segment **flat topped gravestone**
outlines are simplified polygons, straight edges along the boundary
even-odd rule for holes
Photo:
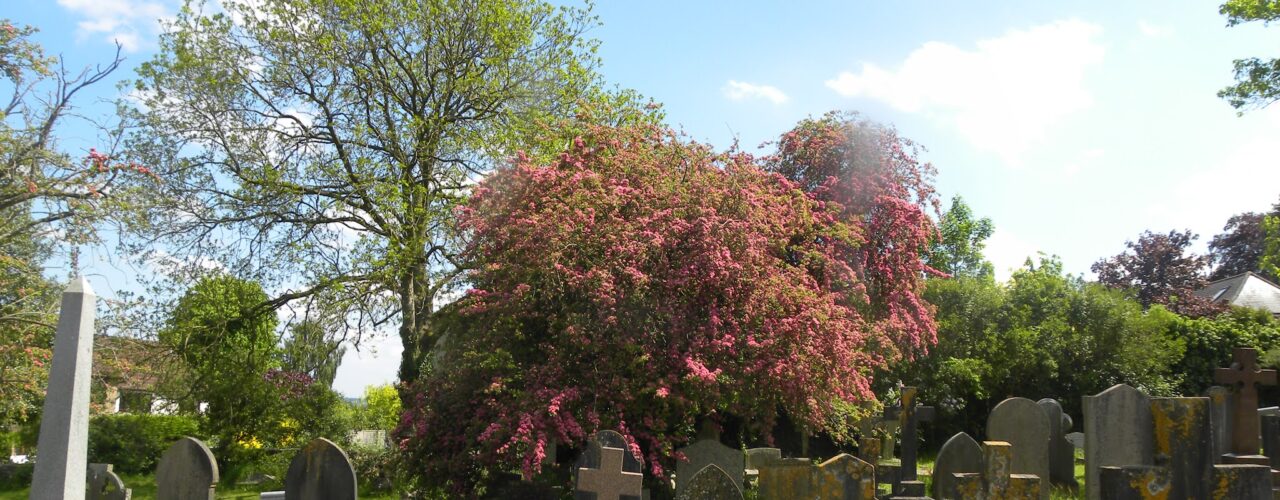
[[[942,446],[937,455],[932,474],[933,479],[931,493],[934,498],[954,498],[956,481],[954,474],[959,473],[978,473],[982,471],[982,451],[978,443],[966,433],[960,432],[953,436]]]
[[[1013,462],[1013,447],[1009,442],[987,441],[982,444],[983,460],[982,473],[957,473],[953,475],[956,481],[954,500],[1032,500],[1040,498],[1041,485],[1045,482],[1036,475],[1011,473],[1015,468]]]
[[[709,464],[691,477],[683,490],[677,493],[676,500],[743,500],[743,495],[740,484],[735,482],[725,471],[715,464]]]
[[[1010,443],[1012,458],[1010,462],[1013,473],[1034,475],[1041,479],[1039,483],[1041,500],[1048,500],[1050,468],[1049,455],[1050,431],[1049,417],[1037,403],[1028,399],[1015,397],[1004,400],[993,409],[988,418],[987,425],[987,435],[988,439]]]
[[[123,481],[114,473],[112,464],[89,464],[87,482],[87,487],[85,496],[86,500],[131,500],[131,490],[125,487]]]
[[[1215,370],[1214,379],[1216,383],[1231,384],[1234,389],[1231,425],[1231,451],[1225,459],[1230,463],[1255,463],[1261,465],[1269,465],[1269,461],[1259,454],[1260,423],[1257,411],[1258,407],[1257,385],[1277,385],[1277,372],[1273,370],[1262,370],[1257,364],[1258,353],[1256,349],[1238,347],[1233,350],[1233,362],[1229,368],[1219,368]]]
[[[1210,416],[1211,434],[1213,453],[1215,460],[1231,452],[1231,408],[1233,401],[1231,389],[1221,386],[1212,386],[1205,391],[1204,396],[1209,398],[1211,415]]]
[[[96,296],[86,280],[81,277],[73,280],[63,293],[47,387],[37,445],[39,455],[35,465],[29,498],[33,500],[56,500],[81,497],[86,492],[86,482],[90,387]]]
[[[1179,398],[1152,398],[1150,404],[1153,423],[1153,450],[1155,454],[1155,465],[1169,467],[1171,480],[1169,498],[1207,498],[1210,491],[1214,464],[1211,445],[1208,398],[1200,397]]]
[[[743,481],[745,465],[744,453],[740,450],[727,447],[719,441],[719,433],[705,427],[698,440],[689,446],[676,451],[684,455],[686,461],[682,461],[677,464],[676,481],[676,490],[678,495],[687,488],[694,475],[709,465],[716,465],[722,471],[727,474],[735,484],[742,485]]]
[[[219,478],[217,463],[212,453],[204,443],[197,439],[185,436],[169,447],[158,462],[156,474],[158,500],[211,500],[215,498],[215,488]]]
[[[285,477],[285,499],[290,500],[353,500],[357,498],[357,483],[354,469],[346,453],[334,443],[324,438],[319,438],[311,441],[294,455]]]
[[[621,434],[612,430],[600,430],[590,437],[574,466],[575,500],[613,500],[618,499],[637,500],[641,498],[642,482],[641,461],[631,453],[629,445]],[[612,460],[615,454],[608,449],[622,450],[616,455],[620,463],[616,465],[605,464],[606,459]],[[634,491],[629,487],[634,482]]]
[[[1083,422],[1086,477],[1084,481],[1088,500],[1102,499],[1100,469],[1105,466],[1154,466],[1152,446],[1152,417],[1149,397],[1144,393],[1128,385],[1118,384],[1096,395],[1083,397]]]

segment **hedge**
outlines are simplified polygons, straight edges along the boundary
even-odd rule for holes
[[[198,422],[194,417],[177,415],[121,414],[97,415],[90,420],[88,460],[92,463],[113,463],[116,471],[128,473],[153,473],[161,456],[173,442],[185,436],[198,436]]]

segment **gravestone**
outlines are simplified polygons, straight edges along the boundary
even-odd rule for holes
[[[960,432],[953,436],[942,446],[937,455],[932,474],[933,479],[931,493],[934,498],[954,498],[956,482],[953,474],[960,473],[980,473],[982,469],[982,451],[978,443],[966,433]]]
[[[715,464],[709,464],[691,477],[681,492],[677,493],[676,500],[743,500],[743,495],[740,483],[735,481],[725,471]]]
[[[1274,497],[1272,471],[1269,466],[1253,464],[1225,464],[1213,466],[1214,483],[1211,493],[1214,500],[1224,500],[1271,499]]]
[[[576,474],[575,489],[575,498],[581,500],[639,500],[642,494],[643,476],[639,471],[633,472],[627,471],[625,457],[632,454],[625,449],[601,445],[597,449],[598,464],[594,467],[579,467]]]
[[[1032,500],[1040,498],[1043,482],[1040,477],[1030,474],[1013,474],[1014,465],[1013,446],[1008,442],[986,441],[982,444],[983,458],[983,467],[981,473],[953,473],[956,482],[954,499],[959,500]]]
[[[1118,384],[1096,395],[1083,397],[1085,467],[1086,473],[1085,481],[1086,499],[1097,500],[1101,498],[1100,479],[1100,468],[1106,466],[1134,466],[1153,465],[1152,418],[1149,396],[1128,385]]]
[[[677,464],[676,479],[676,490],[678,494],[684,490],[694,475],[709,465],[716,465],[724,472],[740,487],[743,483],[745,465],[744,454],[741,450],[727,447],[718,440],[718,432],[711,432],[704,428],[703,437],[688,446],[677,451],[685,455],[686,461],[682,461]]]
[[[1075,478],[1074,467],[1074,446],[1066,440],[1065,435],[1070,429],[1073,423],[1072,419],[1063,412],[1061,404],[1052,398],[1047,398],[1037,401],[1048,417],[1050,426],[1049,459],[1050,467],[1050,474],[1049,479],[1052,484],[1066,487],[1074,491],[1079,486]]]
[[[131,490],[126,488],[119,476],[114,473],[112,464],[88,464],[87,488],[85,496],[86,500],[131,500]]]
[[[1259,454],[1260,420],[1257,412],[1258,406],[1257,385],[1277,385],[1277,374],[1275,370],[1262,370],[1257,364],[1258,350],[1238,347],[1233,350],[1233,362],[1229,368],[1219,368],[1215,370],[1215,382],[1233,385],[1233,397],[1231,427],[1231,450],[1224,459],[1227,463],[1269,465],[1269,460]]]
[[[993,409],[987,420],[987,436],[990,440],[1010,443],[1012,456],[1011,464],[1013,473],[1034,475],[1043,480],[1039,482],[1041,500],[1048,500],[1049,496],[1049,448],[1050,426],[1048,416],[1038,404],[1028,399],[1015,397],[1004,400]]]
[[[285,477],[284,487],[287,500],[353,500],[357,498],[357,482],[354,469],[346,453],[334,443],[324,438],[318,438],[311,441],[296,453],[291,461]]]
[[[1208,488],[1213,477],[1213,463],[1209,422],[1209,399],[1204,397],[1188,397],[1184,398],[1152,398],[1150,405],[1154,425],[1153,444],[1156,465],[1170,467],[1171,478],[1170,498],[1207,498]]]
[[[876,437],[870,437],[864,436],[859,439],[858,454],[858,458],[869,463],[876,464],[882,457],[882,440]]]
[[[1064,435],[1064,439],[1069,443],[1075,448],[1079,449],[1083,449],[1085,445],[1085,440],[1084,433],[1080,432],[1072,432]]]
[[[81,497],[86,490],[86,481],[90,388],[96,296],[85,278],[80,277],[72,280],[62,296],[53,352],[37,444],[38,455],[33,474],[29,499],[34,500],[56,500]]]
[[[759,476],[758,499],[763,500],[786,500],[798,498],[813,498],[812,478],[814,466],[808,458],[782,458],[762,464],[759,469]]]
[[[817,466],[815,473],[815,495],[819,498],[829,498],[847,500],[875,500],[876,490],[875,468],[869,463],[847,454],[840,454]]]
[[[622,456],[622,471],[626,473],[640,475],[642,474],[642,465],[638,458],[629,452],[630,447],[623,435],[613,430],[600,430],[593,434],[584,446],[573,467],[574,480],[575,486],[579,481],[579,471],[586,469],[599,470],[602,465],[604,448],[615,448],[629,451]],[[588,492],[575,492],[575,498],[579,500],[589,500],[595,497]]]
[[[777,448],[753,448],[746,450],[745,455],[744,469],[750,469],[757,470],[765,463],[775,460],[781,459],[781,450]]]
[[[158,462],[156,474],[158,500],[214,500],[216,484],[219,480],[219,469],[212,453],[204,443],[197,439],[185,436],[169,447]]]
[[[1210,414],[1211,436],[1213,452],[1216,462],[1220,461],[1221,457],[1229,453],[1231,448],[1231,407],[1232,403],[1231,390],[1222,386],[1212,386],[1204,392],[1210,403]]]
[[[1280,469],[1280,415],[1263,415],[1260,417],[1262,437],[1263,454],[1268,457],[1272,468]]]
[[[1132,466],[1104,466],[1099,468],[1099,483],[1098,488],[1103,499],[1112,500],[1144,500],[1164,498],[1170,498],[1169,494],[1172,482],[1170,477],[1171,473],[1169,468],[1146,465],[1136,465]]]
[[[901,433],[900,456],[900,471],[896,479],[894,492],[897,493],[896,484],[901,481],[913,481],[917,479],[918,426],[920,422],[929,422],[935,418],[935,409],[930,406],[922,406],[917,404],[918,389],[914,387],[904,387],[902,391],[899,406],[885,409],[884,416],[886,420],[896,420]]]

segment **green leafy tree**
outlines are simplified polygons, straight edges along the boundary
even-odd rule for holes
[[[402,405],[395,387],[391,385],[367,386],[363,396],[363,406],[360,411],[359,423],[367,429],[380,429],[390,431],[395,429],[400,422]]]
[[[1234,70],[1237,83],[1219,91],[1218,96],[1225,99],[1237,110],[1264,108],[1280,98],[1280,58],[1264,59],[1253,57],[1234,60]],[[1220,13],[1227,17],[1227,25],[1232,26],[1257,21],[1267,24],[1280,18],[1280,3],[1273,0],[1229,0],[1220,6]]]
[[[325,387],[331,387],[346,350],[340,338],[335,338],[322,321],[314,319],[306,319],[290,327],[290,335],[285,339],[282,349],[282,365],[285,370],[298,373],[305,373],[318,383]]]
[[[310,299],[333,305],[356,333],[396,322],[402,346],[401,380],[416,380],[421,361],[435,343],[430,324],[433,308],[457,277],[454,211],[475,179],[522,148],[535,155],[544,124],[582,112],[607,123],[652,119],[657,113],[644,108],[633,93],[605,91],[596,72],[596,42],[583,35],[596,22],[588,10],[533,0],[379,0],[220,1],[218,9],[199,0],[190,0],[167,25],[157,56],[138,69],[140,131],[129,148],[167,180],[155,189],[139,226],[139,246],[160,240],[189,262],[212,258],[281,292],[263,302],[265,309]]]
[[[275,328],[278,320],[272,311],[264,312],[257,306],[268,299],[258,283],[224,274],[217,274],[203,279],[193,285],[177,303],[165,327],[159,333],[159,340],[182,360],[188,376],[181,382],[185,390],[175,395],[188,409],[207,403],[202,422],[205,432],[216,438],[216,446],[221,451],[230,452],[229,460],[236,461],[237,453],[261,441],[260,437],[274,432],[275,419],[271,418],[278,407],[280,384],[268,380],[268,374],[278,367]]]
[[[982,252],[985,247],[985,241],[993,235],[994,227],[990,218],[976,218],[969,207],[959,195],[952,198],[950,209],[942,214],[938,226],[938,237],[931,242],[929,254],[926,261],[931,268],[955,277],[966,276],[994,279],[993,265],[985,259]]]

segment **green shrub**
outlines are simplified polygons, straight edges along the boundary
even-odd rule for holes
[[[0,464],[0,491],[12,490],[24,488],[30,486],[32,479],[34,468],[34,464],[9,464]]]
[[[118,414],[96,416],[91,419],[89,437],[89,458],[92,463],[114,463],[115,470],[126,473],[152,473],[162,454],[175,441],[184,436],[197,436],[198,424],[194,417],[174,415]]]

